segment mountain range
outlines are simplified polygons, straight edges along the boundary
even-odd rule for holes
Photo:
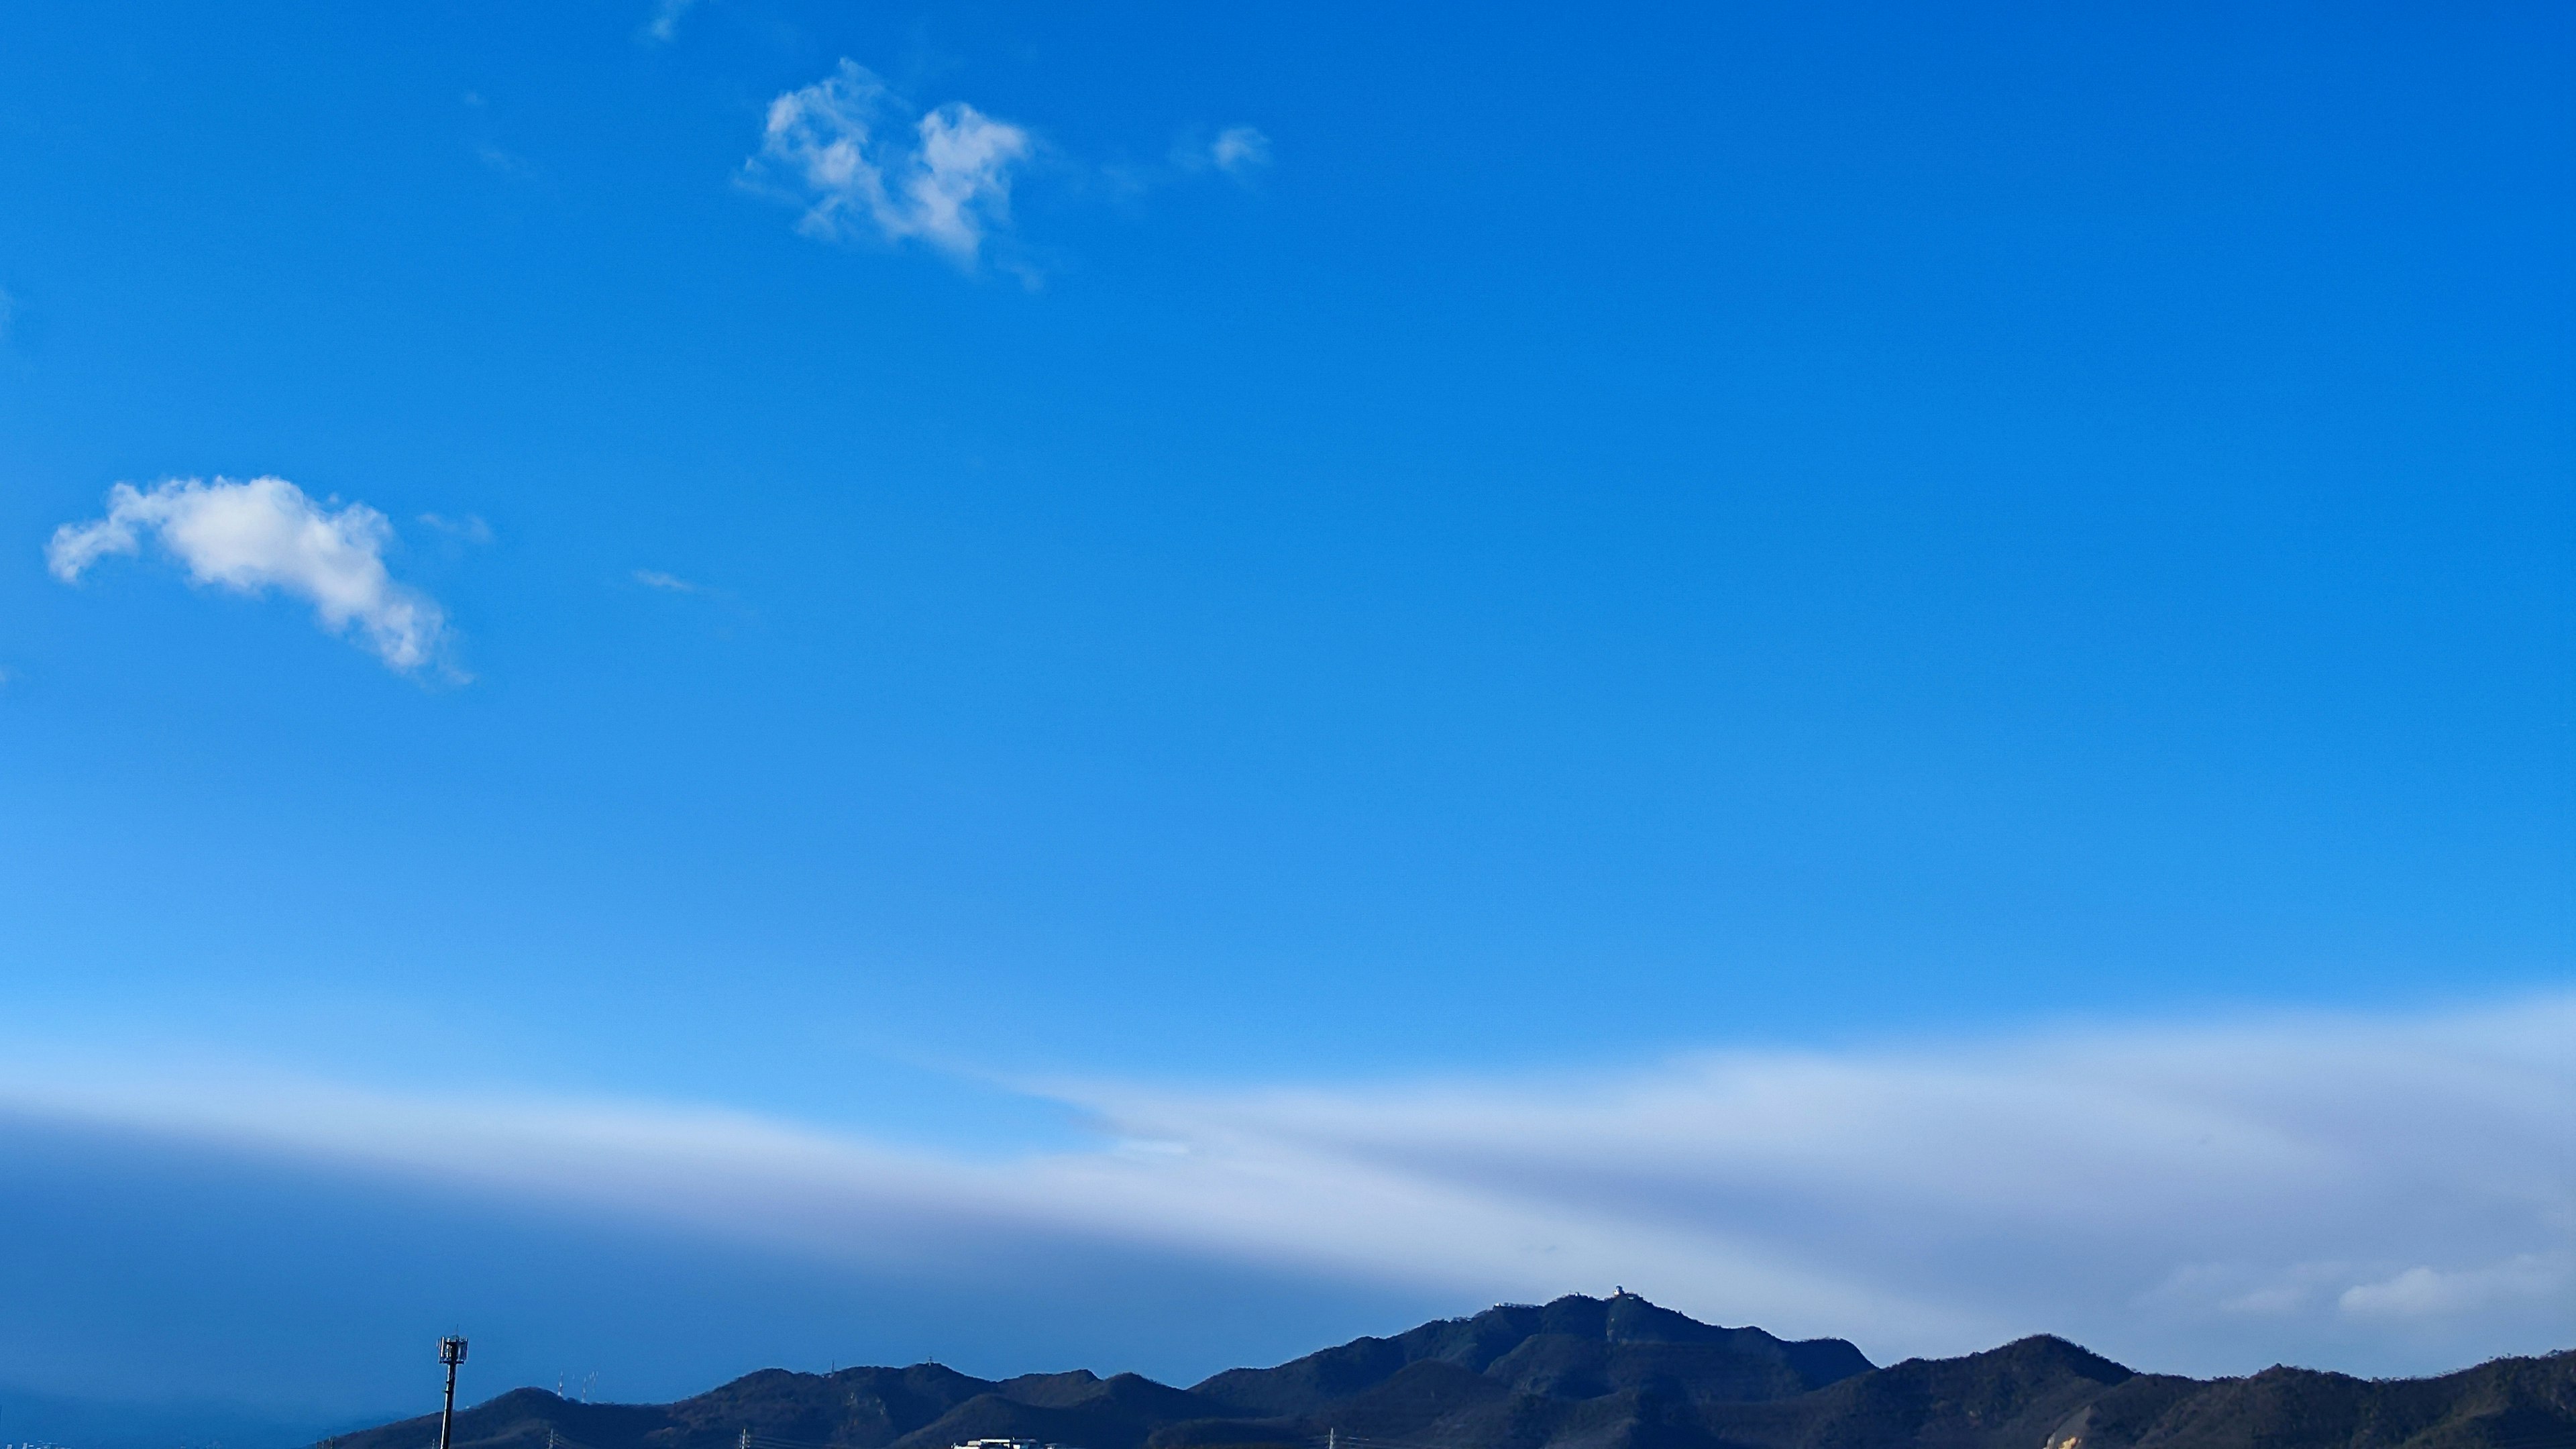
[[[1106,1378],[1084,1371],[984,1380],[934,1364],[810,1374],[768,1369],[664,1406],[587,1404],[529,1387],[457,1413],[453,1449],[944,1449],[976,1439],[1011,1439],[1090,1449],[1228,1449],[1337,1443],[1353,1449],[2576,1449],[2576,1351],[2493,1361],[2439,1378],[2382,1381],[2280,1366],[2246,1378],[2207,1380],[2137,1372],[2056,1337],[2031,1337],[1980,1354],[1878,1367],[1842,1339],[1785,1341],[1756,1328],[1713,1327],[1625,1292],[1603,1299],[1578,1295],[1425,1324],[1393,1338],[1363,1338],[1270,1368],[1229,1370],[1183,1390],[1128,1373]],[[429,1415],[338,1438],[330,1449],[435,1449],[438,1419]]]

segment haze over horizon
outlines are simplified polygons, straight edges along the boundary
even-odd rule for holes
[[[2135,1367],[2215,1375],[2288,1362],[2381,1376],[2576,1345],[2576,13],[2561,7],[1744,7],[1478,11],[616,0],[406,9],[118,0],[0,13],[0,1302],[0,1442],[16,1403],[114,1415],[177,1399],[308,1426],[417,1406],[438,1333],[474,1338],[474,1380],[668,1400],[756,1367],[940,1360],[985,1377],[1082,1366],[1180,1382],[1507,1301],[1628,1287],[1704,1321],[1851,1340],[1881,1364],[2054,1332]]]

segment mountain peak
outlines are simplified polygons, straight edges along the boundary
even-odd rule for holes
[[[2135,1373],[2062,1338],[2040,1334],[1960,1359],[1913,1359],[1879,1370],[1842,1339],[1785,1341],[1757,1328],[1709,1325],[1622,1289],[1604,1300],[1575,1293],[1542,1305],[1502,1304],[1465,1318],[1437,1320],[1388,1338],[1365,1337],[1266,1369],[1234,1369],[1182,1390],[1137,1376],[1076,1370],[986,1381],[934,1364],[810,1374],[764,1369],[677,1404],[575,1404],[538,1389],[517,1389],[457,1415],[455,1449],[736,1449],[747,1438],[761,1449],[944,1449],[981,1438],[1110,1449],[1293,1449],[1331,1435],[1405,1449],[2020,1449],[2064,1443],[2106,1449],[2243,1449],[2255,1421],[2284,1449],[2385,1449],[2396,1440],[2371,1437],[2402,1420],[2411,1444],[2453,1449],[2517,1449],[2576,1441],[2576,1354],[2499,1362],[2443,1379],[2379,1383],[2286,1368],[2214,1383]],[[438,1421],[432,1415],[341,1438],[340,1449],[433,1449]]]
[[[1331,1403],[1386,1385],[1418,1364],[1437,1363],[1479,1378],[1496,1391],[1581,1399],[1667,1381],[1692,1384],[1695,1397],[1751,1402],[1794,1396],[1872,1367],[1856,1347],[1837,1339],[1791,1344],[1756,1328],[1727,1328],[1704,1323],[1622,1290],[1607,1300],[1574,1293],[1541,1305],[1503,1304],[1466,1318],[1430,1322],[1391,1339],[1364,1338],[1272,1368],[1231,1370],[1199,1383],[1192,1392],[1241,1414],[1269,1417],[1318,1413]],[[1432,1378],[1414,1372],[1411,1383],[1428,1384]],[[1471,1387],[1449,1375],[1462,1392]]]

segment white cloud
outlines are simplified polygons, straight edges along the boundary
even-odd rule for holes
[[[1198,174],[1213,170],[1241,180],[1271,164],[1271,141],[1262,130],[1246,124],[1224,128],[1211,138],[1202,130],[1186,131],[1169,151],[1170,169],[1182,174]],[[1136,176],[1131,178],[1140,186],[1152,183],[1149,176]]]
[[[411,672],[433,661],[445,638],[444,615],[432,599],[391,579],[382,556],[393,530],[383,513],[354,502],[332,511],[283,478],[262,477],[244,481],[168,480],[145,492],[122,482],[110,489],[108,512],[100,519],[58,527],[47,546],[48,565],[57,578],[71,583],[106,556],[137,554],[148,536],[188,569],[193,580],[253,596],[275,589],[312,603],[321,626],[336,634],[355,629],[369,648],[394,669]]]
[[[2201,1265],[2178,1272],[2145,1297],[2179,1305],[2214,1304],[2219,1312],[2228,1314],[2281,1315],[2310,1310],[2321,1293],[2353,1281],[2358,1270],[2348,1261],[2306,1262],[2268,1270],[2250,1281],[2244,1265]]]
[[[564,1100],[411,1096],[308,1082],[32,1069],[21,1052],[0,1059],[0,1108],[173,1132],[666,1219],[832,1261],[889,1262],[1033,1241],[1164,1252],[1496,1301],[1624,1282],[1699,1315],[1796,1334],[1849,1334],[1876,1357],[1961,1352],[2047,1329],[2154,1368],[2238,1372],[2290,1358],[2379,1372],[2442,1368],[2492,1353],[2561,1347],[2576,1327],[2565,1287],[2576,1247],[2576,994],[2424,1020],[2300,1019],[2241,1026],[2056,1034],[1910,1050],[1715,1054],[1620,1073],[1392,1086],[1206,1091],[1091,1083],[1048,1090],[1098,1123],[1098,1146],[1003,1160],[906,1148],[748,1113]],[[2426,1262],[2493,1264],[2445,1275]]]
[[[646,38],[659,43],[667,43],[675,39],[680,20],[697,4],[699,0],[659,0],[644,31]]]
[[[635,581],[648,587],[663,591],[687,594],[696,594],[708,592],[704,586],[663,571],[639,568],[633,571],[632,576]]]
[[[845,240],[864,227],[891,243],[920,239],[967,268],[976,263],[988,233],[1008,220],[1012,170],[1029,159],[1035,148],[1029,132],[956,101],[939,107],[913,121],[909,137],[880,135],[880,117],[907,108],[874,74],[844,58],[833,75],[774,99],[767,113],[761,150],[746,166],[746,176],[763,182],[783,178],[806,209],[798,229],[818,238]]]
[[[2380,1281],[2358,1284],[2342,1292],[2337,1302],[2345,1313],[2394,1317],[2423,1317],[2471,1312],[2506,1300],[2563,1297],[2576,1287],[2576,1253],[2561,1251],[2546,1253],[2525,1253],[2484,1267],[2447,1273],[2427,1266],[2414,1267]]]

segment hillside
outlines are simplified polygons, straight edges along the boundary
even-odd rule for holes
[[[1427,1449],[2576,1449],[2576,1352],[2498,1361],[2436,1379],[2379,1381],[2287,1368],[2216,1382],[2138,1373],[2057,1338],[2036,1337],[1968,1357],[1875,1367],[1843,1340],[1784,1341],[1755,1328],[1716,1328],[1624,1293],[1607,1300],[1572,1295],[1543,1306],[1508,1305],[1387,1338],[1364,1338],[1271,1368],[1229,1370],[1183,1390],[1126,1373],[1105,1379],[1084,1371],[987,1381],[935,1365],[804,1374],[768,1369],[667,1406],[594,1405],[520,1388],[457,1415],[458,1449],[740,1449],[747,1432],[753,1449],[944,1449],[973,1438],[1017,1438],[1091,1449],[1209,1449],[1222,1445],[1299,1445],[1326,1436]],[[432,1449],[434,1415],[342,1437],[334,1449]]]

